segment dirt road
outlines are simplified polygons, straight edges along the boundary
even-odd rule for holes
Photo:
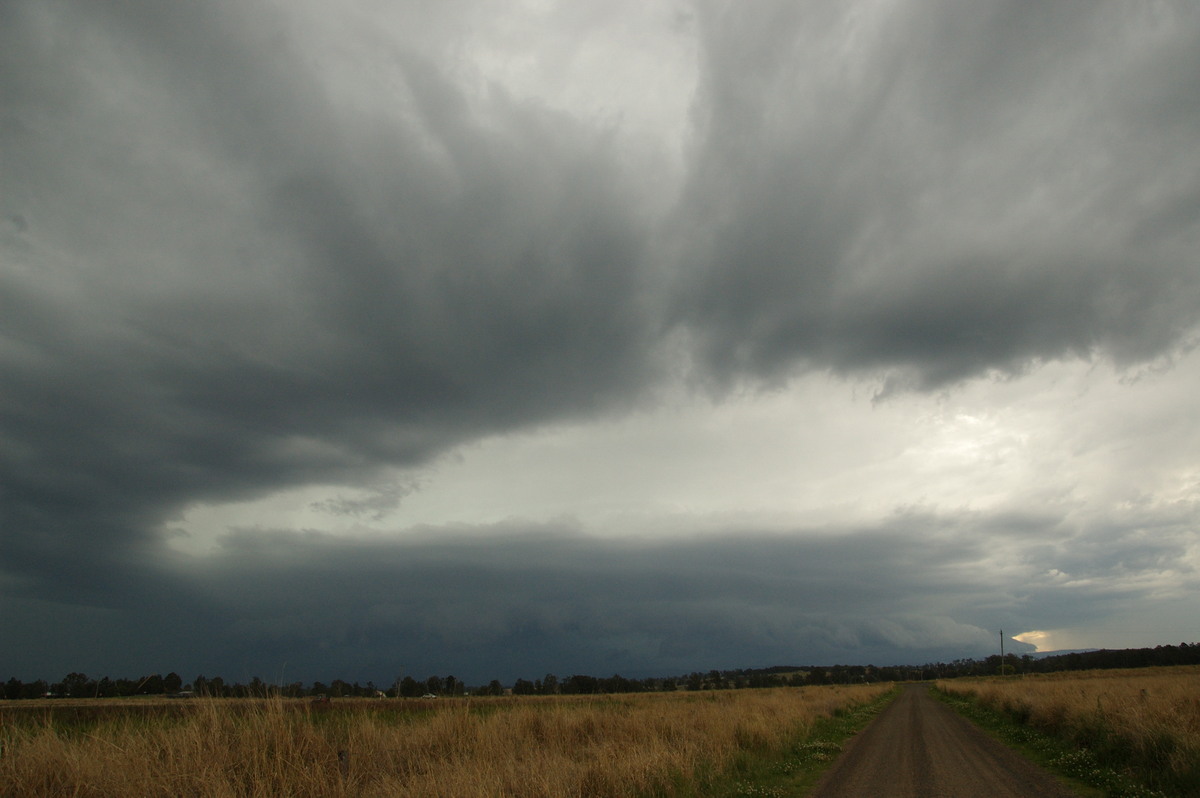
[[[925,685],[906,686],[901,695],[853,740],[817,786],[810,798],[1065,798],[1076,795],[1055,778],[1016,753],[993,740],[929,695]]]

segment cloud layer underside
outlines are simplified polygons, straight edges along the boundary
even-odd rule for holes
[[[202,562],[180,561],[158,576],[144,575],[128,585],[120,604],[86,617],[85,637],[96,637],[91,662],[117,662],[135,651],[139,662],[185,660],[210,671],[236,664],[262,676],[283,666],[309,680],[327,671],[376,679],[399,667],[421,676],[456,668],[463,679],[510,679],[553,672],[667,674],[701,667],[744,667],[748,664],[865,662],[900,664],[993,654],[998,616],[1017,623],[1068,626],[1102,618],[1124,603],[1152,597],[1148,570],[1167,570],[1181,552],[1179,541],[1146,548],[1113,531],[1088,545],[1104,547],[1110,561],[1080,556],[1074,535],[1049,518],[935,516],[913,512],[872,529],[771,533],[733,527],[721,538],[642,541],[596,539],[569,526],[510,523],[478,528],[430,528],[409,542],[348,540],[330,536],[257,530],[232,533],[218,554]],[[63,612],[41,608],[12,616],[6,624],[71,624]],[[121,634],[132,626],[162,630],[160,637]],[[1134,556],[1155,562],[1121,579]],[[187,617],[186,629],[170,621]]]
[[[1125,363],[1157,357],[1180,343],[1197,320],[1200,171],[1198,95],[1200,13],[1193,4],[1057,3],[1038,9],[1001,1],[982,9],[949,2],[874,8],[840,3],[694,4],[684,16],[699,45],[690,128],[680,132],[681,171],[644,154],[622,131],[465,75],[445,13],[410,8],[395,38],[300,3],[290,14],[275,4],[15,1],[0,6],[0,367],[0,560],[18,589],[94,602],[157,561],[162,521],[191,502],[237,499],[300,483],[352,483],[386,464],[416,465],[467,440],[556,420],[621,411],[673,378],[714,386],[781,381],[806,368],[887,375],[924,390],[995,370],[1013,373],[1046,358],[1106,356]]]
[[[1160,13],[1113,4],[990,4],[984,9],[952,3],[906,5],[885,19],[871,20],[860,7],[817,3],[745,8],[714,4],[699,13],[703,54],[697,109],[700,139],[679,215],[688,234],[677,308],[695,335],[703,361],[715,371],[769,376],[793,362],[825,363],[840,371],[881,368],[903,371],[918,385],[934,385],[992,369],[1009,370],[1039,359],[1103,351],[1120,360],[1148,357],[1168,345],[1196,319],[1195,247],[1200,199],[1197,159],[1184,142],[1196,132],[1200,113],[1194,83],[1174,78],[1197,67],[1195,9],[1160,7]]]

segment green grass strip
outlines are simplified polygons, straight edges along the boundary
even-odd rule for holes
[[[931,694],[998,740],[1017,750],[1044,768],[1065,778],[1084,795],[1111,798],[1186,798],[1195,794],[1189,790],[1177,791],[1156,789],[1145,783],[1132,770],[1115,768],[1101,762],[1094,751],[1021,723],[1018,719],[983,705],[971,696],[946,692],[933,688]]]

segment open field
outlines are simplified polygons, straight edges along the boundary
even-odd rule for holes
[[[302,700],[76,701],[0,703],[0,794],[48,796],[444,796],[495,796],[560,798],[564,796],[695,795],[707,779],[729,769],[741,755],[780,749],[802,738],[817,720],[868,701],[891,689],[890,684],[628,695],[624,696],[487,698],[439,700],[337,700],[321,705]]]
[[[1125,670],[1088,671],[938,682],[938,688],[951,693],[971,695],[985,706],[998,711],[1023,724],[1077,745],[1097,766],[1134,774],[1140,782],[1180,795],[1200,795],[1200,666],[1186,666]]]

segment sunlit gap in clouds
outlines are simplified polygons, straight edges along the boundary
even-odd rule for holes
[[[1036,652],[1042,654],[1055,652],[1088,650],[1104,647],[1113,648],[1121,646],[1106,641],[1116,639],[1114,629],[1101,628],[1034,630],[1013,635],[1012,639],[1036,646]],[[1134,647],[1148,644],[1148,641],[1131,638],[1127,645]]]
[[[1042,652],[1062,649],[1067,647],[1064,645],[1060,645],[1057,641],[1060,633],[1051,632],[1042,630],[1034,630],[1025,632],[1013,636],[1013,639],[1036,646],[1037,652]]]

